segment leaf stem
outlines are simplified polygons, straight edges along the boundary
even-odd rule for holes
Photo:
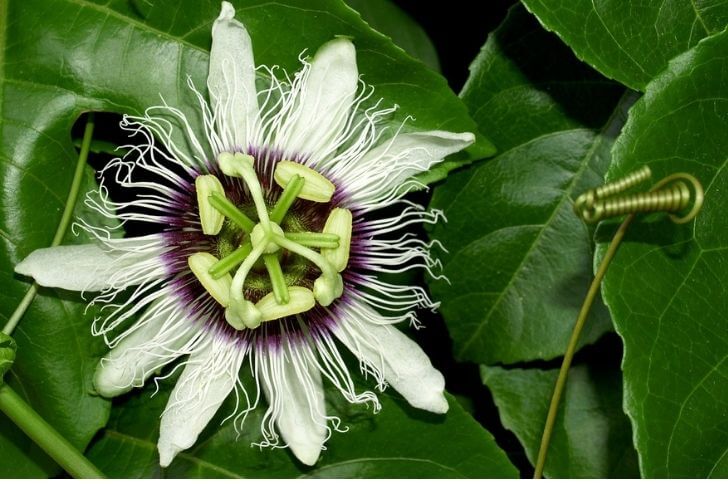
[[[102,478],[106,477],[71,444],[51,426],[36,412],[9,386],[0,384],[0,410],[6,415],[27,435],[37,444],[56,462],[74,478]]]
[[[608,268],[617,250],[623,239],[627,229],[634,218],[636,214],[630,214],[619,227],[610,244],[590,286],[574,326],[562,363],[554,389],[541,441],[534,473],[534,480],[542,477],[547,454],[561,399],[566,383],[570,367],[577,348],[577,344],[592,305]]]
[[[92,139],[94,127],[94,113],[90,112],[87,116],[85,128],[80,151],[69,192],[62,216],[53,239],[51,243],[51,247],[60,245],[66,233],[71,221],[78,197],[85,167]],[[38,291],[38,287],[37,283],[33,283],[3,328],[2,332],[9,335],[11,334],[23,316],[33,300]]]

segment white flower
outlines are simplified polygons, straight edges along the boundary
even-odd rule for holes
[[[401,230],[414,223],[435,223],[441,214],[400,199],[404,193],[420,184],[411,177],[474,142],[472,133],[410,132],[388,129],[384,122],[394,110],[370,102],[373,90],[359,82],[354,46],[349,39],[337,38],[323,45],[292,79],[278,80],[273,69],[254,66],[250,36],[225,1],[214,25],[208,80],[210,103],[189,83],[199,101],[205,132],[195,134],[182,111],[167,105],[149,108],[143,117],[125,116],[121,127],[143,140],[104,171],[99,203],[88,197],[86,202],[102,213],[149,226],[149,235],[114,240],[105,228],[80,224],[98,239],[96,244],[37,249],[16,267],[16,272],[31,276],[41,285],[80,291],[100,291],[93,301],[104,305],[104,316],[93,323],[93,333],[103,335],[111,350],[96,369],[95,384],[99,393],[110,398],[139,386],[173,360],[188,355],[161,420],[158,446],[161,465],[167,467],[178,452],[191,447],[227,396],[234,391],[238,402],[235,421],[238,426],[264,396],[268,404],[262,425],[262,446],[288,447],[303,464],[314,465],[338,418],[327,414],[322,383],[326,378],[352,403],[380,404],[372,391],[358,393],[340,354],[337,340],[359,359],[361,370],[375,378],[381,391],[388,383],[415,407],[438,413],[447,412],[443,378],[420,348],[393,326],[404,321],[417,326],[416,308],[437,308],[421,287],[397,285],[380,280],[376,274],[434,267],[430,245]],[[134,200],[113,203],[106,194],[110,172],[114,183],[134,190]],[[251,370],[257,387],[244,389],[239,374]],[[122,303],[116,301],[121,292],[131,295]]]

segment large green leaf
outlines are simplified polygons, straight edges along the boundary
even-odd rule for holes
[[[620,478],[639,477],[636,453],[632,444],[632,434],[629,421],[622,410],[622,374],[616,369],[604,369],[582,365],[571,368],[556,421],[544,471],[546,477],[559,478]],[[508,369],[482,366],[481,371],[484,382],[493,394],[504,426],[515,433],[525,449],[530,461],[535,464],[546,417],[558,370],[518,369]]]
[[[668,69],[647,86],[644,98],[633,107],[629,121],[614,148],[614,164],[609,177],[614,178],[648,164],[658,179],[672,172],[685,171],[696,175],[706,187],[705,204],[699,217],[687,226],[674,226],[664,217],[652,217],[632,226],[609,269],[603,287],[604,297],[609,306],[617,330],[624,340],[625,408],[632,420],[644,477],[728,477],[728,296],[728,228],[725,214],[728,201],[728,136],[728,33],[722,33],[704,40],[693,49],[671,62]]]
[[[439,71],[440,67],[436,49],[422,27],[412,19],[391,0],[345,0],[346,4],[358,11],[364,20],[373,28],[390,37],[394,43],[411,55],[422,62],[435,71]]]
[[[163,391],[151,398],[152,388],[131,396],[123,405],[114,408],[109,426],[102,437],[87,454],[109,477],[198,477],[282,478],[301,477],[338,478],[398,478],[517,477],[517,472],[489,433],[484,430],[450,397],[450,411],[443,417],[411,409],[403,399],[388,395],[381,396],[383,409],[379,415],[373,416],[370,408],[350,406],[334,388],[328,392],[328,406],[342,418],[342,427],[349,427],[346,432],[333,434],[318,464],[311,468],[297,463],[288,450],[260,449],[249,444],[261,440],[259,432],[263,409],[259,408],[247,417],[243,431],[238,437],[230,421],[219,427],[220,421],[234,410],[234,402],[229,400],[193,448],[180,454],[165,472],[158,468],[156,446],[159,417],[170,391],[164,383]]]
[[[522,7],[517,7],[491,36],[471,68],[471,77],[461,95],[481,127],[492,131],[502,153],[493,160],[453,175],[435,191],[431,206],[444,209],[449,223],[437,226],[432,235],[450,251],[441,256],[448,281],[431,282],[432,293],[442,302],[441,309],[454,341],[456,357],[480,363],[508,362],[551,358],[562,354],[591,276],[592,243],[590,230],[572,213],[571,201],[580,191],[599,183],[608,165],[610,146],[620,127],[631,96],[617,102],[624,89],[605,80],[576,60],[554,35],[544,32]],[[611,326],[604,307],[597,305],[582,343],[591,342]]]
[[[605,75],[634,89],[643,90],[649,81],[666,67],[669,60],[695,45],[700,39],[724,29],[728,23],[728,2],[724,0],[703,1],[685,0],[658,1],[652,0],[602,0],[598,1],[550,0],[522,0],[528,9],[536,15],[546,28],[558,34],[574,51],[578,56],[598,69]]]

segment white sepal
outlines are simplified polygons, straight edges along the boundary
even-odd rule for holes
[[[358,84],[358,71],[356,61],[356,51],[351,41],[345,38],[337,38],[322,45],[315,54],[300,90],[296,95],[298,102],[279,133],[276,144],[284,149],[287,154],[297,153],[309,156],[313,162],[329,157],[338,147],[341,142],[338,138],[344,129],[355,98]]]
[[[141,387],[150,375],[180,356],[180,350],[194,338],[199,329],[178,305],[176,299],[166,295],[161,297],[145,311],[131,330],[120,339],[118,344],[99,362],[94,377],[94,387],[100,395],[109,398],[120,395],[135,387]]]
[[[316,463],[328,434],[324,392],[319,369],[294,348],[283,348],[262,357],[266,360],[262,369],[268,376],[261,378],[269,406],[267,415],[271,417],[277,426],[281,436],[293,453],[302,463],[311,466]]]
[[[229,2],[222,2],[221,14],[213,24],[209,71],[207,81],[214,112],[219,113],[217,121],[219,131],[229,146],[245,148],[254,141],[253,137],[260,124],[255,77],[255,67],[251,39],[243,24],[234,18],[235,10]]]
[[[443,131],[429,131],[425,132],[401,133],[370,150],[347,172],[340,175],[351,195],[351,200],[368,205],[376,206],[384,199],[401,197],[407,190],[423,185],[416,183],[404,184],[408,179],[426,171],[449,155],[460,151],[474,142],[475,136],[470,132],[458,133]]]
[[[414,407],[437,413],[445,413],[448,409],[448,404],[444,394],[445,381],[441,373],[433,367],[428,357],[420,347],[392,325],[386,324],[378,324],[374,321],[366,320],[349,311],[342,304],[342,321],[335,327],[334,332],[338,339],[362,362],[378,370],[387,382],[396,390]],[[369,310],[369,314],[377,314],[373,311]]]
[[[178,453],[192,446],[227,397],[237,384],[237,376],[247,350],[236,341],[223,337],[217,338],[213,335],[209,335],[206,341],[195,349],[186,363],[162,414],[158,444],[161,467],[167,467]]]
[[[95,244],[74,245],[37,249],[15,267],[17,273],[32,277],[41,286],[58,288],[75,291],[100,291],[111,287],[121,289],[132,284],[137,284],[148,279],[165,275],[165,264],[158,258],[161,252],[157,236],[146,236],[137,238],[119,239],[110,239],[105,242],[108,246],[103,248]]]

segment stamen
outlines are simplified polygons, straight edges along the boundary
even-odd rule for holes
[[[219,261],[217,258],[211,254],[204,252],[199,252],[188,257],[188,265],[193,273],[208,293],[220,304],[224,307],[228,307],[230,300],[230,289],[232,282],[231,276],[227,274],[217,279],[213,278],[209,272],[210,268]]]
[[[270,214],[271,221],[280,224],[284,218],[288,210],[300,193],[303,188],[305,182],[304,178],[298,175],[294,175],[285,187],[282,193]]]
[[[279,305],[287,304],[289,301],[289,293],[279,260],[278,255],[274,253],[275,254],[265,254],[263,257],[264,262],[270,278],[276,301]]]
[[[255,223],[241,211],[229,200],[225,197],[217,193],[212,193],[209,199],[211,205],[247,233],[251,233],[255,225]]]
[[[315,306],[315,298],[313,293],[309,289],[298,286],[292,286],[288,288],[290,296],[290,301],[286,304],[278,304],[273,293],[268,294],[258,301],[256,306],[262,315],[262,321],[270,321],[278,319],[308,311]]]
[[[321,253],[334,267],[339,272],[343,271],[347,266],[349,257],[352,232],[352,214],[350,210],[339,208],[334,208],[329,215],[326,222],[323,230],[324,234],[334,234],[338,236],[339,240],[338,248],[322,248]]]
[[[250,242],[246,242],[228,255],[211,266],[209,270],[210,275],[215,279],[218,279],[227,274],[235,267],[241,263],[249,255],[252,250],[252,245]]]
[[[302,177],[306,182],[297,197],[316,202],[326,203],[331,200],[336,188],[334,184],[319,173],[299,163],[291,161],[283,160],[277,164],[274,174],[274,179],[278,185],[285,189],[296,175]]]
[[[322,248],[335,249],[339,247],[340,243],[338,235],[331,233],[303,232],[289,232],[284,234],[286,238],[307,247]]]
[[[209,198],[213,193],[218,194],[223,197],[225,196],[224,188],[218,178],[213,175],[202,175],[195,178],[195,183],[198,205],[199,215],[203,233],[207,235],[217,235],[222,228],[224,221],[224,215],[219,211],[210,203]]]

